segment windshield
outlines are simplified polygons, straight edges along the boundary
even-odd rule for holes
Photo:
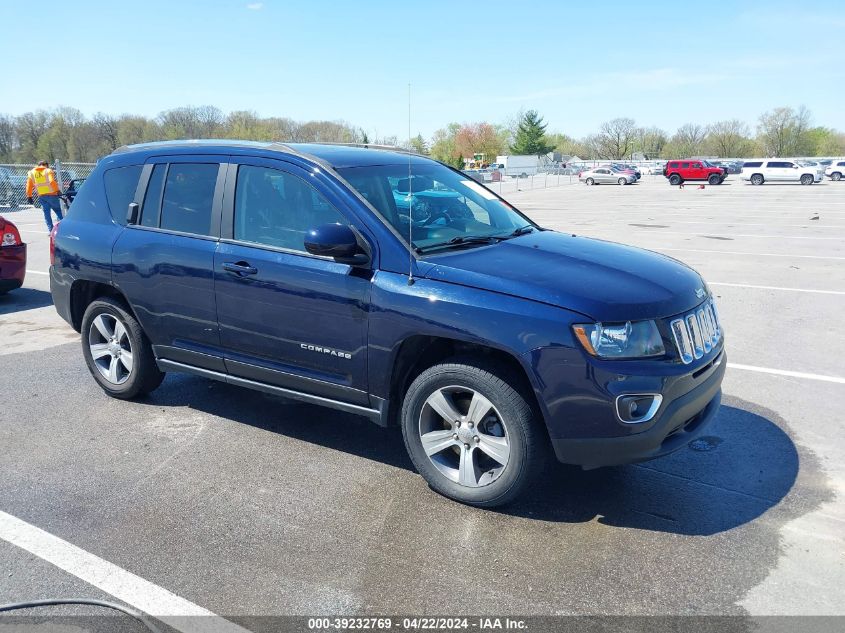
[[[393,165],[341,168],[337,170],[399,233],[406,242],[411,230],[413,247],[421,249],[438,245],[466,243],[471,238],[509,237],[515,231],[526,226],[535,226],[531,221],[482,185],[463,174],[455,172],[438,163],[414,164],[410,179],[407,165]]]

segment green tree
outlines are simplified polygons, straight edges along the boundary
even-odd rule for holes
[[[426,143],[422,135],[418,133],[418,135],[410,140],[410,149],[418,153],[423,155],[428,154],[428,148]]]
[[[546,154],[554,149],[554,145],[550,144],[546,138],[545,133],[547,125],[543,122],[543,118],[534,110],[529,110],[523,114],[516,131],[514,141],[510,148],[511,153],[519,155],[534,155],[538,156]]]
[[[717,122],[709,126],[704,144],[706,151],[722,158],[745,157],[750,155],[753,151],[753,142],[749,136],[748,126],[741,121],[735,119]]]
[[[431,140],[430,151],[431,157],[446,164],[455,165],[460,161],[460,166],[463,167],[463,158],[456,145],[456,136],[462,125],[456,123],[451,123],[445,128],[438,129],[434,134]]]
[[[775,157],[806,154],[812,151],[808,133],[811,114],[807,108],[802,106],[797,110],[787,107],[782,107],[766,112],[760,116],[758,127],[758,140],[766,155]]]

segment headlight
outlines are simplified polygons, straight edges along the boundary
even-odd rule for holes
[[[588,353],[599,358],[620,359],[640,358],[656,356],[665,354],[665,349],[658,329],[654,321],[630,322],[611,324],[598,323],[573,325],[573,329],[576,337]]]

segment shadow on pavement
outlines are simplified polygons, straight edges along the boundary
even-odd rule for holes
[[[641,464],[585,471],[577,467],[553,464],[538,484],[520,501],[492,512],[538,521],[580,523],[595,521],[608,525],[687,535],[711,535],[743,525],[777,505],[793,487],[799,470],[799,454],[792,441],[768,411],[763,416],[750,410],[756,407],[732,399],[737,406],[723,405],[705,436],[669,456]],[[195,409],[306,442],[413,471],[398,428],[383,429],[362,418],[324,408],[266,395],[215,382],[202,398],[187,398]],[[170,376],[148,402],[157,406],[186,405],[186,395],[198,391],[192,383],[202,379],[184,376]]]
[[[4,294],[0,295],[0,315],[13,313],[53,305],[52,297],[50,292],[24,287],[22,287]]]

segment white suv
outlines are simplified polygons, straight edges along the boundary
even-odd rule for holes
[[[765,182],[799,182],[805,185],[809,185],[822,180],[822,175],[815,167],[803,166],[797,162],[780,159],[744,161],[740,177],[743,181],[749,181],[755,185],[761,185]]]
[[[830,166],[825,170],[825,174],[830,178],[835,181],[840,181],[844,175],[845,177],[845,160],[834,160]]]

